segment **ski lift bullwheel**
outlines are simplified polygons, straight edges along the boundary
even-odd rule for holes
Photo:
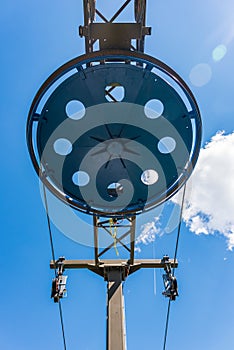
[[[197,160],[201,139],[201,120],[198,106],[192,93],[183,80],[169,67],[153,57],[137,52],[130,52],[114,50],[86,54],[76,58],[63,65],[48,78],[39,90],[34,99],[29,113],[27,127],[27,139],[30,155],[35,169],[48,189],[60,199],[75,209],[94,215],[109,216],[137,214],[161,204],[175,194],[188,179]],[[122,188],[113,194],[113,188]]]

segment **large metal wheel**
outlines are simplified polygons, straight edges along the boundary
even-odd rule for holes
[[[198,157],[201,139],[201,119],[197,104],[190,90],[183,80],[170,68],[160,61],[147,55],[134,52],[118,51],[112,50],[83,55],[68,62],[52,74],[39,90],[34,99],[29,113],[27,125],[27,139],[29,151],[34,167],[44,184],[60,199],[74,208],[93,215],[110,216],[121,216],[137,214],[161,204],[175,194],[190,176]]]

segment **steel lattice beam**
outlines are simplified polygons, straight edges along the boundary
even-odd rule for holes
[[[85,37],[85,47],[86,53],[90,53],[94,51],[94,45],[98,39],[99,43],[99,50],[108,49],[122,49],[138,51],[144,53],[144,45],[145,35],[151,35],[151,28],[145,26],[146,22],[146,0],[126,0],[123,5],[118,8],[112,17],[108,20],[101,11],[96,8],[96,0],[83,0],[84,20],[84,25],[79,27],[79,34],[81,37]],[[129,4],[134,2],[135,14],[135,22],[123,23],[116,22],[116,20]],[[96,13],[103,22],[96,22],[95,17]],[[136,40],[136,45],[132,46],[132,40]]]

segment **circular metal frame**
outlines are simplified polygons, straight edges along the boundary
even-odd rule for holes
[[[180,77],[180,76],[164,63],[157,59],[145,54],[137,52],[114,50],[110,50],[106,51],[100,51],[82,55],[70,61],[59,68],[46,80],[37,93],[33,101],[28,115],[27,126],[27,143],[31,159],[34,167],[38,175],[49,190],[61,200],[75,209],[94,215],[105,216],[128,216],[137,214],[150,209],[164,202],[176,193],[188,179],[192,172],[197,160],[200,148],[201,140],[201,134],[202,124],[199,109],[195,99],[191,91],[184,81]],[[196,117],[195,119],[194,117],[196,134],[194,141],[192,153],[190,155],[189,163],[184,170],[182,176],[180,176],[171,188],[167,189],[166,195],[162,198],[154,203],[146,204],[143,210],[139,210],[131,209],[124,212],[105,212],[81,205],[75,200],[54,186],[47,178],[46,174],[41,174],[40,162],[38,158],[33,133],[34,127],[38,120],[38,107],[48,90],[61,78],[74,69],[79,69],[92,63],[97,62],[104,62],[107,61],[123,62],[134,61],[141,65],[156,67],[160,71],[175,82],[181,89],[191,105],[193,113]]]

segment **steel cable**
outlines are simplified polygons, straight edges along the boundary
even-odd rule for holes
[[[182,198],[181,202],[181,206],[179,220],[177,236],[176,243],[175,251],[174,256],[174,264],[175,264],[177,256],[178,251],[178,247],[180,235],[182,219],[183,210],[185,197],[186,189],[186,185],[185,183],[183,190]],[[173,271],[173,275],[174,277],[175,268],[174,266]]]
[[[47,199],[46,190],[44,183],[42,183],[43,189],[44,200],[46,212],[48,228],[49,232],[50,241],[52,257],[53,262],[55,267],[54,268],[55,278],[56,276],[56,270],[55,261],[56,263],[55,257],[55,253],[53,240],[51,227],[51,223],[49,215],[48,203]],[[60,299],[59,302],[59,312],[61,327],[63,342],[64,350],[66,350],[67,349],[66,344],[65,332],[64,328],[64,324],[62,306]]]
[[[174,257],[174,264],[175,264],[177,256],[178,250],[179,241],[181,228],[182,217],[184,204],[186,188],[186,184],[185,183],[183,190],[182,198],[181,202],[181,206],[179,218],[179,222],[178,226],[176,243]],[[166,320],[164,336],[163,349],[164,350],[166,350],[166,345],[168,332],[169,322],[170,313],[171,299],[169,299],[168,304]],[[175,270],[175,266],[173,269],[173,275],[174,277]]]
[[[168,305],[167,314],[166,321],[165,330],[164,337],[163,350],[167,349],[166,348],[166,344],[168,331],[169,320],[170,310],[171,301],[169,298]]]

